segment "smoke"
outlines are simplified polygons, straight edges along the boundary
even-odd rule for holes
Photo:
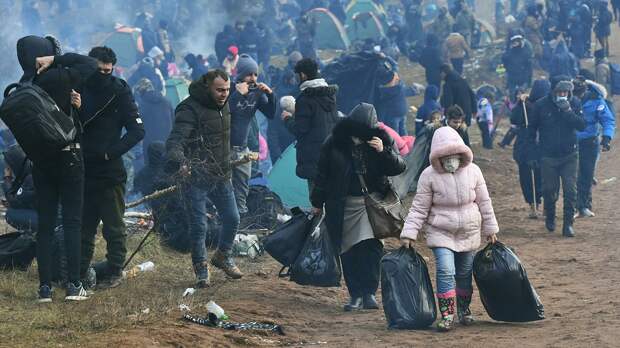
[[[214,52],[215,35],[227,24],[230,24],[231,19],[223,3],[229,0],[198,0],[180,10],[177,22],[177,32],[183,33],[183,36],[177,40],[175,48],[179,54],[190,53],[207,55]]]

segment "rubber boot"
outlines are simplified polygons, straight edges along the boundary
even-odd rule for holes
[[[437,326],[438,331],[446,332],[451,330],[453,326],[455,309],[455,297],[451,297],[445,298],[438,297],[439,306],[440,312],[442,317],[438,323]]]
[[[465,325],[469,325],[473,323],[474,319],[469,307],[472,299],[472,293],[466,294],[464,290],[461,295],[457,295],[457,303],[458,317],[460,324]]]

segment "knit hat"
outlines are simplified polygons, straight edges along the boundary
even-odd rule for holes
[[[237,80],[240,81],[244,79],[247,76],[251,74],[258,74],[258,65],[253,58],[246,54],[241,54],[236,67],[237,71]]]
[[[571,81],[563,80],[564,81],[559,81],[554,87],[553,91],[556,93],[561,92],[572,92],[574,88],[574,86],[572,82]]]
[[[238,47],[233,45],[232,45],[228,47],[228,52],[232,54],[234,56],[236,56],[238,53]]]
[[[164,54],[164,53],[159,47],[155,46],[151,48],[148,53],[148,56],[152,58],[155,58],[159,56],[163,56]]]

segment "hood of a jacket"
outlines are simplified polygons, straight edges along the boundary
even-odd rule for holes
[[[454,155],[461,155],[461,160],[460,169],[470,164],[473,159],[473,154],[470,148],[466,146],[461,137],[457,131],[448,126],[444,126],[436,130],[434,133],[431,144],[430,160],[431,164],[436,171],[443,174],[445,171],[441,163],[440,159],[447,156]]]
[[[586,80],[587,87],[590,92],[596,94],[597,97],[603,99],[607,99],[608,93],[605,87],[602,85],[596,82],[590,80]]]
[[[356,121],[370,128],[378,128],[378,119],[376,111],[372,104],[365,103],[361,103],[354,107],[348,116],[352,120]]]
[[[196,81],[191,82],[189,89],[189,95],[203,105],[210,109],[221,110],[223,107],[218,106],[215,100],[211,96],[209,90],[209,86],[206,80],[204,75]]]
[[[149,160],[148,165],[153,168],[160,168],[164,164],[165,160],[166,148],[164,143],[160,141],[155,141],[150,144],[147,150],[147,155]]]
[[[17,40],[17,54],[19,63],[22,68],[24,73],[20,80],[23,82],[32,79],[36,74],[36,57],[53,56],[55,52],[54,46],[51,41],[45,38],[36,36],[27,36]]]
[[[550,93],[551,89],[551,83],[546,79],[538,79],[533,82],[529,97],[530,101],[535,102]]]
[[[25,153],[19,145],[16,144],[9,147],[4,153],[4,157],[5,161],[13,172],[15,178],[20,177],[23,173],[24,170],[28,171],[29,167],[27,161],[25,164],[26,157]]]
[[[429,85],[425,90],[424,99],[425,102],[433,101],[437,101],[439,97],[439,89],[437,86],[433,85]]]
[[[335,85],[330,85],[328,86],[314,87],[309,87],[303,90],[302,95],[312,98],[317,102],[321,109],[327,112],[331,111],[336,108],[336,96],[339,88]]]

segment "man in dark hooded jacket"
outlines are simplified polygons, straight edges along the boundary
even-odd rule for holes
[[[463,111],[465,115],[465,119],[467,126],[471,125],[472,114],[477,110],[477,102],[475,94],[465,79],[458,74],[447,64],[443,64],[440,69],[442,78],[444,80],[443,91],[440,101],[443,108],[446,109],[453,105],[458,105]]]
[[[236,37],[234,28],[228,24],[224,26],[223,31],[216,34],[215,41],[215,50],[218,61],[221,64],[227,56],[229,47],[235,45],[239,45],[236,41]],[[192,76],[194,81],[203,74],[201,74],[195,78]]]
[[[434,33],[428,33],[426,39],[426,45],[422,51],[418,62],[424,67],[426,80],[428,85],[441,86],[440,68],[443,63],[442,58],[443,56],[440,42]]]
[[[191,217],[190,230],[192,241],[192,261],[197,280],[196,287],[209,287],[209,274],[205,244],[207,229],[204,219],[209,199],[215,205],[223,223],[223,227],[216,252],[211,260],[211,264],[222,270],[231,278],[240,279],[243,275],[236,265],[232,256],[232,246],[239,224],[240,219],[235,200],[231,179],[231,166],[230,162],[231,116],[228,102],[230,91],[230,77],[222,70],[213,70],[191,83],[189,89],[190,96],[179,104],[175,112],[175,123],[166,144],[167,154],[166,172],[170,174],[178,173],[182,177],[189,177],[189,183],[184,187],[191,202]]]
[[[562,232],[564,237],[574,237],[573,223],[577,196],[577,182],[578,160],[577,131],[585,130],[586,124],[582,115],[580,101],[572,95],[573,85],[568,76],[558,76],[552,80],[552,92],[535,103],[528,129],[529,145],[533,146],[538,143],[538,151],[534,150],[529,153],[539,153],[541,157],[540,161],[544,207],[546,214],[546,228],[551,232],[555,231],[556,203],[559,195],[560,181],[562,185],[564,204],[563,228]],[[537,158],[529,159],[533,167]]]
[[[557,76],[568,76],[572,78],[576,76],[579,70],[579,62],[573,54],[568,49],[565,42],[562,40],[560,40],[557,45],[555,49],[554,54],[551,61],[549,74],[551,79]]]
[[[164,142],[168,137],[172,128],[172,124],[174,121],[174,110],[169,100],[156,91],[148,79],[142,79],[135,88],[135,95],[141,117],[144,123],[144,127],[145,133],[143,141],[143,148],[148,149],[150,144],[156,141]],[[148,155],[145,162],[148,163]]]
[[[52,276],[52,236],[57,223],[59,205],[62,218],[67,262],[68,281],[65,300],[77,301],[89,299],[80,279],[80,237],[83,197],[84,169],[79,134],[72,144],[49,156],[47,160],[33,164],[33,178],[38,197],[38,210],[39,222],[37,238],[37,258],[40,284],[39,291],[39,302],[51,302],[52,298],[51,280]],[[20,81],[25,82],[30,81],[45,90],[66,115],[72,115],[75,124],[79,126],[79,119],[73,109],[81,104],[78,97],[73,92],[97,70],[96,61],[89,57],[71,53],[62,55],[56,39],[28,36],[17,41],[17,56],[24,73]]]
[[[107,47],[95,47],[89,52],[89,56],[97,60],[98,71],[85,81],[81,90],[83,100],[80,116],[85,134],[82,141],[85,163],[85,184],[82,238],[81,277],[85,278],[93,256],[95,247],[95,238],[100,222],[103,222],[103,234],[107,247],[106,261],[107,271],[97,284],[98,288],[114,287],[120,285],[126,253],[126,231],[124,222],[125,202],[125,185],[128,177],[121,157],[144,138],[144,127],[130,88],[125,81],[112,75],[116,59],[114,51]]]
[[[515,35],[510,38],[509,46],[508,48],[502,57],[502,62],[506,70],[507,78],[507,86],[510,92],[511,95],[517,87],[528,88],[531,83],[533,71],[533,54],[532,49],[528,42],[520,35]]]
[[[307,180],[310,188],[317,173],[317,167],[319,156],[319,149],[338,120],[338,111],[336,103],[337,86],[330,86],[320,77],[317,62],[312,59],[304,58],[295,65],[295,73],[299,76],[301,95],[297,98],[294,115],[284,111],[282,117],[288,130],[294,135],[297,141],[297,151],[296,155],[297,161],[296,175]]]

